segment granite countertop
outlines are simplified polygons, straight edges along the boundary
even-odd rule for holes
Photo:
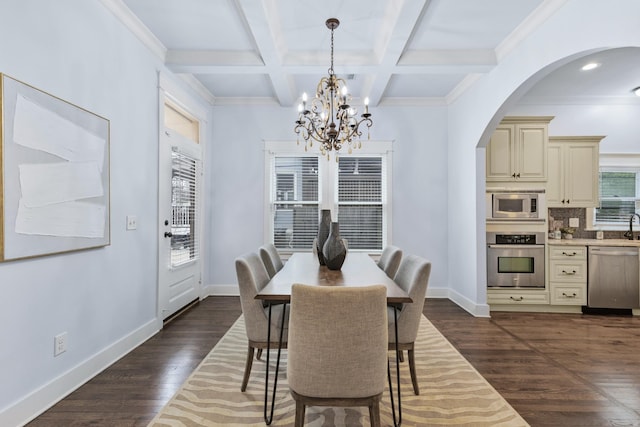
[[[616,239],[581,239],[576,238],[572,239],[548,239],[548,244],[551,245],[565,246],[569,245],[588,246],[629,246],[640,247],[640,240]]]

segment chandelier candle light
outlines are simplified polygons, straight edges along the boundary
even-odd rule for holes
[[[370,139],[369,130],[373,123],[368,108],[368,97],[364,101],[364,113],[358,118],[356,109],[350,106],[351,98],[346,86],[345,80],[336,76],[334,72],[334,30],[341,24],[337,18],[330,18],[326,21],[326,25],[331,31],[331,63],[328,73],[328,77],[323,77],[318,84],[315,97],[308,101],[306,92],[302,94],[302,101],[298,106],[298,118],[294,129],[299,138],[297,142],[299,145],[301,134],[305,142],[305,151],[312,147],[315,139],[320,145],[320,152],[329,159],[329,152],[334,151],[338,152],[346,144],[351,155],[353,148],[361,148],[361,141],[362,131],[358,128],[364,123],[367,127],[368,139]]]

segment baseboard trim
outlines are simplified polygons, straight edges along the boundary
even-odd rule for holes
[[[490,317],[489,305],[485,304],[477,304],[458,293],[448,288],[440,287],[427,287],[426,298],[445,298],[450,300],[475,317]],[[203,287],[203,292],[202,299],[211,296],[239,296],[239,290],[237,284],[231,285],[207,285]]]
[[[239,289],[237,284],[233,284],[229,285],[207,285],[203,286],[203,293],[202,297],[204,298],[208,296],[239,296]]]
[[[22,426],[31,421],[84,384],[158,332],[161,325],[157,320],[153,319],[118,341],[26,396],[13,405],[0,411],[0,418],[2,425]]]
[[[448,289],[448,298],[453,302],[475,317],[490,317],[490,308],[488,304],[479,304],[473,301],[453,290]]]

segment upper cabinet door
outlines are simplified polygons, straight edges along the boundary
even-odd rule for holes
[[[516,127],[518,136],[517,141],[518,147],[517,148],[518,155],[517,176],[520,181],[547,181],[547,158],[548,138],[546,125],[535,124],[533,125],[517,125]]]
[[[564,136],[562,137],[549,137],[549,180],[547,184],[547,207],[596,207],[599,203],[599,187],[598,183],[599,167],[599,143],[603,136]]]
[[[500,125],[494,132],[489,143],[486,156],[487,162],[486,168],[488,181],[508,181],[515,178],[514,173],[513,160],[515,156],[514,152],[515,148],[513,143],[515,126],[511,125]]]
[[[487,147],[486,164],[486,182],[546,182],[547,175],[548,124],[553,117],[505,117],[494,132]]]

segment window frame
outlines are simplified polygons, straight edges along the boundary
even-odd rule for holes
[[[264,242],[273,244],[274,228],[274,209],[275,197],[272,179],[275,175],[273,170],[275,157],[318,157],[318,185],[319,209],[330,209],[332,213],[332,221],[337,220],[339,206],[338,199],[338,164],[335,158],[335,152],[330,152],[329,159],[318,152],[305,152],[303,146],[296,145],[295,141],[264,141],[265,146],[264,189]],[[363,141],[361,149],[354,150],[351,154],[339,152],[338,157],[382,157],[382,207],[383,211],[382,226],[382,248],[388,245],[391,240],[392,209],[390,204],[392,184],[392,141]],[[278,249],[282,254],[286,255],[296,252],[302,252],[311,251],[311,247],[307,249]],[[380,254],[382,250],[372,249],[355,250],[372,254]]]
[[[606,153],[601,153],[600,156],[598,173],[604,172],[634,172],[640,175],[640,154],[628,154]],[[595,230],[625,231],[628,230],[628,223],[610,223],[602,222],[596,223],[596,208],[588,208],[586,211],[586,221],[588,225],[588,229]],[[599,206],[602,196],[600,193],[598,196]],[[640,199],[640,193],[636,196]]]

